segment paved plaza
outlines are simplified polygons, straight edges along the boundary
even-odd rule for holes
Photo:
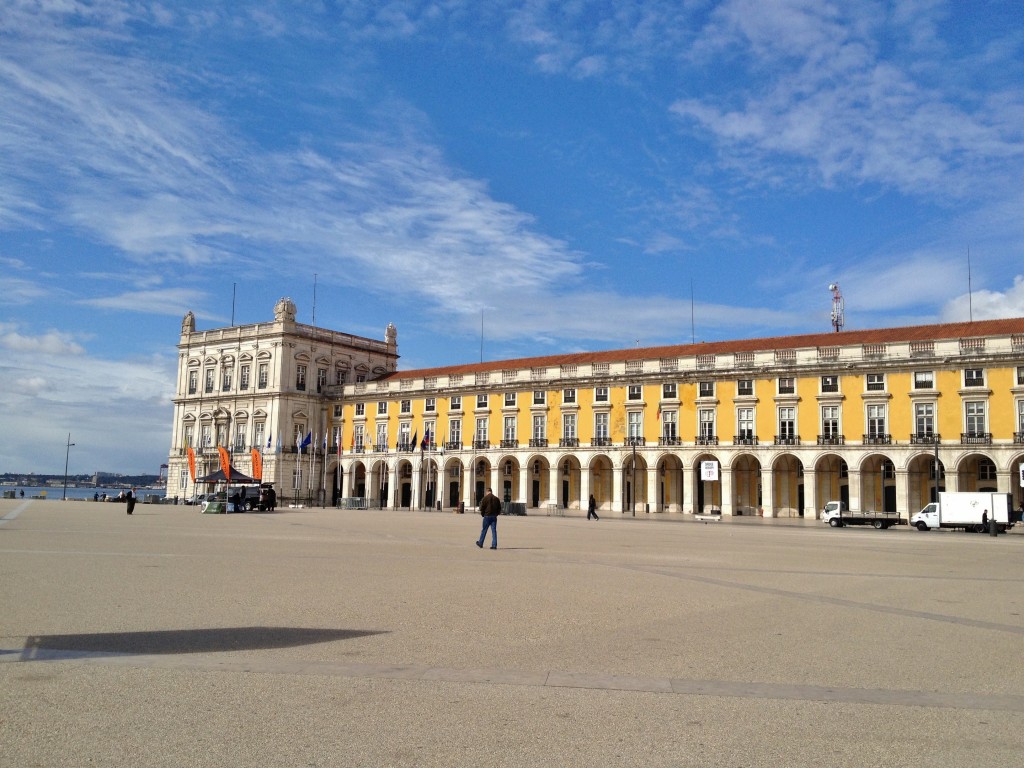
[[[815,521],[742,518],[707,524],[677,516],[501,517],[498,551],[476,548],[480,516],[431,512],[285,509],[263,514],[201,515],[193,507],[140,504],[131,518],[111,503],[2,500],[0,515],[0,766],[819,766],[1020,766],[1024,748],[1024,532],[1000,536],[911,530],[831,529]]]

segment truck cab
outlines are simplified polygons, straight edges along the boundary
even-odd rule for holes
[[[842,527],[842,515],[849,512],[846,502],[837,500],[827,501],[823,508],[821,519],[832,527]]]

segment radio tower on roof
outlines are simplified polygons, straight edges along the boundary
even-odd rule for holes
[[[845,320],[844,315],[844,301],[838,283],[833,283],[829,285],[829,290],[832,291],[832,302],[831,323],[835,332],[839,332],[842,328]]]

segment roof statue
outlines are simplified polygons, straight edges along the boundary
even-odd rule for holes
[[[279,299],[274,308],[275,321],[279,321],[294,322],[296,318],[296,304],[288,297],[283,297]]]
[[[190,334],[195,332],[195,315],[190,309],[183,318],[181,328],[181,334]]]

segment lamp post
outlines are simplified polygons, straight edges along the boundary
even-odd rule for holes
[[[70,447],[76,445],[70,441],[70,432],[67,440],[66,453],[66,458],[63,487],[63,495],[62,500],[66,500],[67,479]]]

